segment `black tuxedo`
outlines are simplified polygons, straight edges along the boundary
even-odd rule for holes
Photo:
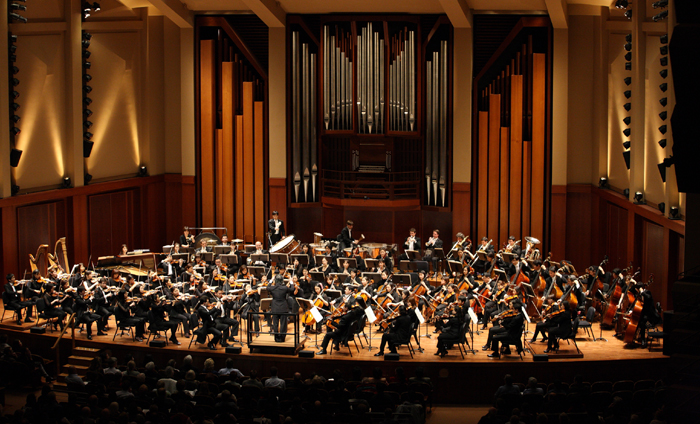
[[[187,245],[191,247],[191,242],[194,243],[192,240],[194,239],[193,235],[190,234],[190,236],[191,240],[188,240],[183,233],[180,236],[180,245],[182,246]]]
[[[31,308],[34,303],[30,301],[22,301],[19,291],[17,290],[15,286],[8,282],[5,286],[5,289],[3,293],[3,300],[5,309],[16,311],[18,315],[18,321],[21,321],[22,315],[22,309],[29,308],[27,315],[26,315],[28,320],[31,315]]]
[[[286,315],[280,315],[278,314],[289,313],[289,305],[287,299],[288,295],[293,294],[294,289],[282,284],[275,284],[268,288],[268,290],[272,298],[271,306],[272,320],[272,330],[275,335],[275,341],[282,342],[285,340],[285,335],[281,335],[275,334],[281,331],[286,333],[287,323],[288,319]]]
[[[404,252],[399,258],[399,262],[401,260],[409,260],[409,258],[405,251],[410,250],[418,251],[419,255],[422,250],[421,238],[417,236],[415,236],[415,242],[412,243],[412,247],[408,242],[404,242],[403,246]]]
[[[285,232],[284,225],[282,220],[277,220],[279,223],[279,231],[280,232],[276,233],[276,227],[274,218],[268,221],[268,230],[270,233],[270,237],[271,245],[273,245],[280,241],[285,236]]]
[[[432,262],[433,266],[433,271],[437,273],[437,267],[438,257],[434,255],[433,249],[443,248],[443,241],[439,238],[430,246],[426,246],[426,253],[422,260]]]
[[[338,248],[340,252],[341,251],[346,248],[350,248],[353,244],[354,240],[351,235],[351,231],[347,226],[342,229],[340,234],[338,237],[339,244]]]
[[[206,334],[212,334],[213,338],[209,345],[216,345],[221,339],[222,332],[219,326],[223,327],[223,325],[217,324],[215,320],[221,311],[215,308],[209,311],[204,305],[200,305],[197,310],[197,313],[201,319],[203,325],[201,329],[197,330],[199,343],[204,343],[206,339]]]

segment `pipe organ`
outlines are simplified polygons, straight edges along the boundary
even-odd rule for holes
[[[373,22],[368,22],[359,32],[357,39],[357,56],[356,67],[357,79],[356,90],[358,125],[358,133],[367,134],[373,134],[382,133],[384,129],[384,75],[385,71],[384,58],[385,49],[383,40],[373,26]]]
[[[416,120],[416,101],[415,92],[416,86],[415,31],[404,29],[392,37],[391,44],[394,55],[391,60],[389,73],[390,77],[390,107],[391,129],[395,131],[414,131]]]
[[[426,63],[426,127],[425,144],[426,170],[425,174],[427,189],[426,200],[429,205],[440,206],[446,206],[447,158],[447,152],[448,92],[447,41],[440,41],[438,51],[433,51]]]

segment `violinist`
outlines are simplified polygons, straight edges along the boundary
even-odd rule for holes
[[[20,284],[16,279],[14,274],[7,274],[6,279],[8,281],[4,288],[3,297],[3,301],[6,309],[15,311],[18,317],[17,324],[22,325],[22,310],[26,308],[25,322],[29,323],[34,321],[31,318],[31,313],[34,302],[30,301],[22,301],[19,290],[16,287]]]
[[[45,316],[49,319],[55,318],[57,323],[63,331],[64,327],[63,319],[65,319],[66,313],[59,305],[61,300],[56,293],[52,284],[46,284],[43,296],[41,297],[44,302],[45,308],[43,312]]]
[[[108,285],[112,287],[120,287],[124,284],[124,279],[122,278],[120,273],[117,269],[113,269],[110,277],[109,278]]]
[[[327,352],[327,348],[332,339],[333,343],[334,350],[339,350],[340,343],[349,337],[349,332],[352,322],[360,318],[364,312],[361,307],[357,306],[346,313],[340,316],[338,323],[334,325],[335,329],[327,332],[324,336],[320,350],[315,354],[320,355],[325,355]]]
[[[180,281],[185,282],[185,283],[189,282],[191,278],[190,277],[194,276],[194,272],[192,263],[187,263],[185,266],[185,270],[180,275]]]
[[[437,349],[436,356],[444,357],[447,353],[447,348],[449,344],[458,343],[460,339],[462,326],[465,317],[465,313],[463,307],[466,298],[462,296],[459,297],[458,304],[452,307],[454,310],[447,322],[441,325],[441,333],[437,338]],[[439,319],[438,323],[443,323]]]
[[[166,320],[165,317],[166,311],[164,302],[161,299],[156,293],[151,296],[153,299],[151,309],[151,316],[150,327],[152,332],[156,330],[165,332],[167,338],[167,331],[170,330],[171,336],[169,340],[176,345],[181,345],[176,336],[176,331],[178,326],[178,322],[170,320]]]
[[[241,300],[243,303],[241,310],[241,319],[248,319],[248,312],[258,313],[260,305],[260,288],[258,285],[258,280],[253,277],[245,287],[245,292]],[[253,327],[255,332],[260,332],[260,324],[259,317],[257,314],[253,316]]]
[[[203,297],[209,297],[213,299],[214,295],[211,293],[211,289],[207,283],[202,279],[203,280],[200,280],[194,291],[194,293],[195,297],[199,298],[201,303]]]
[[[299,278],[298,284],[301,293],[301,297],[307,299],[311,298],[314,291],[313,287],[318,283],[313,281],[311,275],[307,272]]]
[[[76,314],[76,322],[80,324],[85,324],[86,331],[88,340],[92,340],[92,326],[93,322],[97,322],[98,333],[96,334],[99,336],[107,335],[104,331],[104,327],[102,317],[98,314],[90,312],[91,302],[86,296],[86,292],[85,287],[81,286],[77,288],[77,293],[74,298]]]
[[[220,315],[215,320],[217,324],[221,324],[226,327],[223,331],[222,347],[226,347],[223,343],[227,340],[234,343],[240,341],[235,337],[239,332],[239,328],[240,324],[239,321],[231,317],[231,313],[235,310],[235,301],[228,299],[224,299],[224,295],[222,289],[217,289],[216,294],[217,306],[221,311]]]
[[[440,300],[440,304],[438,305],[434,314],[436,317],[440,317],[446,314],[446,311],[449,305],[458,300],[457,298],[458,294],[456,291],[457,287],[455,284],[446,284],[444,291],[439,294],[436,294],[436,299]],[[440,325],[440,321],[436,321],[436,333]]]
[[[194,235],[191,235],[188,227],[184,227],[183,232],[180,236],[179,242],[182,247],[194,247],[195,243],[195,239]]]
[[[76,272],[69,278],[70,284],[72,287],[76,288],[80,285],[81,285],[83,281],[85,281],[88,277],[86,273],[86,269],[82,262],[78,265],[78,271]]]
[[[59,283],[60,287],[58,290],[60,296],[64,296],[61,302],[61,306],[64,311],[69,315],[73,313],[74,309],[75,301],[74,302],[75,294],[75,289],[69,286],[68,280],[63,280]]]
[[[142,286],[135,286],[137,287],[134,291],[135,299],[137,299],[135,310],[135,315],[140,318],[144,319],[144,321],[148,321],[148,316],[151,309],[152,300],[150,295],[149,297]]]
[[[143,341],[144,330],[144,324],[145,320],[143,318],[136,316],[132,316],[132,310],[134,306],[134,302],[127,302],[127,292],[124,290],[120,290],[117,294],[114,309],[115,320],[119,326],[124,327],[128,326],[135,328],[135,339],[139,342]]]
[[[236,275],[236,280],[247,280],[251,278],[249,274],[247,265],[244,264],[240,266]]]
[[[388,332],[385,332],[382,336],[380,347],[378,352],[373,356],[383,356],[385,347],[388,343],[390,353],[397,353],[396,346],[400,345],[400,342],[410,337],[411,333],[411,327],[412,321],[405,306],[399,306],[399,317],[394,320],[390,326]]]
[[[302,275],[305,270],[306,272],[306,268],[305,268],[300,264],[299,259],[295,257],[291,265],[288,265],[287,270],[288,271],[289,271],[294,275]]]
[[[393,269],[393,262],[388,253],[385,249],[380,249],[379,254],[375,259],[379,260],[379,262],[384,262],[385,267],[390,270]]]
[[[104,278],[100,278],[100,284],[94,289],[94,310],[102,318],[101,326],[106,329],[108,328],[108,317],[113,314],[114,309],[111,305],[112,292],[107,292],[107,280]],[[128,276],[129,280],[133,282],[133,276]]]
[[[197,308],[197,313],[201,319],[203,327],[195,332],[198,336],[197,342],[203,344],[206,340],[206,334],[213,334],[213,339],[209,342],[208,346],[210,350],[216,350],[216,346],[219,341],[222,340],[222,331],[220,328],[221,325],[216,323],[215,319],[219,315],[221,311],[213,306],[209,297],[205,297],[200,300],[200,304]]]
[[[409,260],[409,258],[405,251],[411,250],[412,251],[418,251],[420,254],[421,248],[421,239],[416,234],[416,229],[412,227],[409,231],[409,237],[405,241],[403,245],[404,253],[399,257],[399,260]]]
[[[507,283],[503,281],[497,280],[496,282],[496,286],[491,292],[493,293],[491,297],[484,306],[483,318],[482,319],[483,325],[482,330],[485,330],[489,321],[497,312],[499,308],[499,304],[502,299],[504,299],[507,289]]]
[[[541,332],[543,336],[541,341],[544,342],[548,340],[547,332],[549,328],[555,325],[551,320],[551,316],[556,313],[560,310],[559,304],[552,301],[552,298],[545,301],[548,302],[548,306],[545,307],[543,311],[543,317],[544,319],[536,324],[535,331],[532,337],[529,342],[532,343],[536,342],[537,337]]]
[[[44,289],[44,281],[40,274],[40,271],[37,269],[32,272],[32,278],[25,284],[24,291],[24,296],[25,300],[29,299],[33,302],[36,302],[37,299],[42,296],[42,293]]]
[[[190,309],[184,298],[179,291],[179,289],[175,287],[172,291],[173,300],[168,313],[170,321],[177,322],[181,322],[183,326],[184,335],[187,339],[191,337],[191,329],[197,327],[197,318],[195,314],[189,314]]]
[[[572,319],[568,301],[563,301],[558,312],[552,315],[550,319],[551,323],[549,333],[548,346],[544,353],[548,353],[559,348],[557,337],[566,337],[572,332]]]
[[[60,285],[59,284],[58,272],[57,268],[53,267],[50,267],[48,271],[48,281],[56,286]]]
[[[168,255],[161,263],[164,275],[171,278],[175,279],[179,275],[181,271],[180,267],[183,261],[181,258],[179,262],[173,262],[173,259],[171,255]]]
[[[359,246],[355,246],[352,250],[351,257],[355,259],[357,264],[357,268],[361,271],[365,271],[366,270],[366,266],[364,260],[361,255]]]
[[[499,342],[504,335],[507,335],[506,340],[511,344],[516,344],[519,354],[522,350],[522,346],[520,339],[522,335],[524,319],[522,312],[522,303],[518,300],[512,300],[509,304],[509,308],[502,313],[498,320],[498,325],[494,325],[489,331],[487,346],[491,345],[493,353],[486,355],[490,358],[500,358]],[[510,348],[507,346],[504,354],[510,354]],[[498,337],[494,336],[501,335]]]

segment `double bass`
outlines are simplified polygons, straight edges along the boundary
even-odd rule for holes
[[[591,299],[591,304],[597,311],[602,312],[602,303],[600,299],[595,296],[599,291],[601,294],[604,288],[604,283],[601,279],[600,274],[603,270],[602,268],[608,261],[608,257],[609,256],[605,255],[603,260],[600,264],[594,280],[589,286],[588,295]]]
[[[644,301],[639,293],[635,298],[635,299],[626,329],[625,329],[623,341],[626,343],[634,343],[636,339],[638,328],[639,321],[641,317]],[[649,279],[645,285],[646,290],[653,282],[654,277],[653,274],[650,274]]]
[[[621,298],[623,293],[623,287],[619,284],[615,283],[615,288],[614,286],[613,292],[608,301],[608,305],[602,320],[602,325],[612,326],[613,321],[616,316]],[[629,267],[622,271],[619,278],[622,278],[622,273],[627,274],[632,271],[632,263]]]

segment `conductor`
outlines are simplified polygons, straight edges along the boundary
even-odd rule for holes
[[[272,329],[276,342],[284,342],[286,336],[283,334],[278,334],[282,329],[285,334],[286,332],[288,319],[286,315],[281,315],[289,313],[289,305],[287,299],[290,294],[296,294],[296,289],[288,286],[284,284],[283,276],[279,275],[274,277],[274,284],[268,289],[272,299],[271,305],[272,323]]]

